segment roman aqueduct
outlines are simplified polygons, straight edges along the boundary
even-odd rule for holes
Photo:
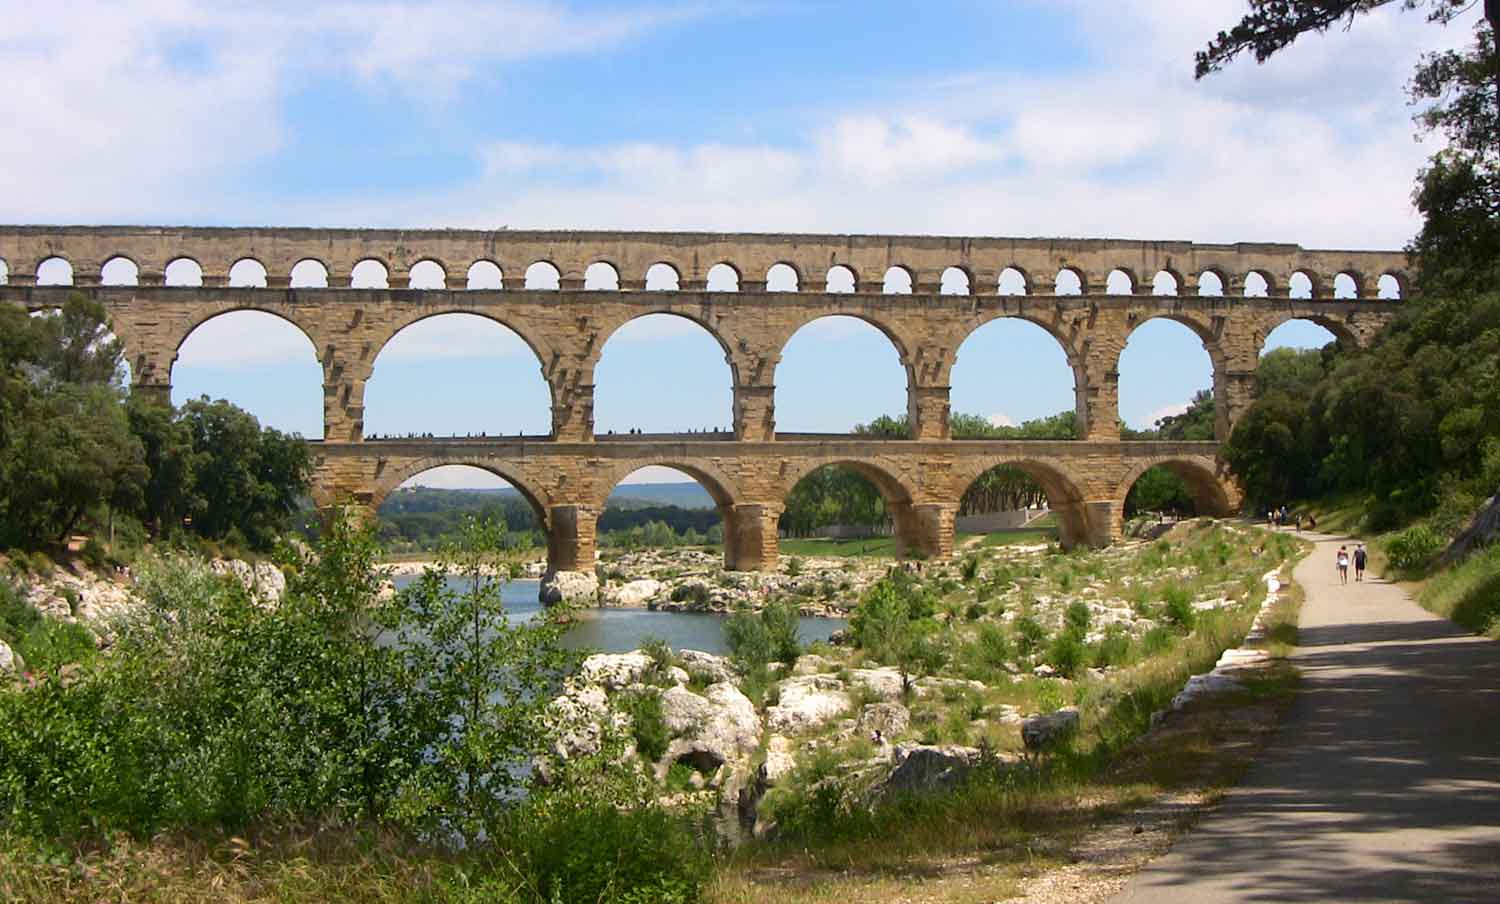
[[[312,341],[323,371],[324,436],[313,445],[317,502],[376,506],[406,479],[438,465],[469,464],[506,478],[534,505],[549,537],[549,563],[556,570],[591,570],[596,518],[616,482],[640,467],[665,464],[702,482],[724,515],[727,566],[750,570],[776,567],[778,514],[796,481],[825,464],[847,464],[870,478],[887,500],[900,546],[934,556],[951,553],[957,503],[972,480],[998,464],[1015,465],[1043,484],[1066,543],[1108,544],[1119,535],[1126,492],[1143,471],[1161,464],[1184,476],[1202,511],[1228,514],[1241,499],[1218,459],[1218,443],[1121,441],[1118,417],[1118,363],[1130,332],[1152,318],[1170,318],[1195,332],[1211,360],[1220,442],[1253,397],[1257,359],[1271,330],[1292,319],[1310,320],[1347,342],[1365,344],[1397,310],[1410,285],[1402,252],[1304,250],[1297,245],[850,235],[0,226],[0,300],[36,311],[60,306],[69,291],[82,291],[104,302],[126,351],[135,391],[169,394],[173,362],[190,332],[228,311],[261,310],[291,322]],[[518,333],[536,354],[551,395],[550,435],[451,439],[365,439],[364,389],[379,351],[406,325],[454,311],[489,317]],[[637,317],[663,313],[691,319],[710,332],[722,348],[733,379],[732,433],[596,436],[593,422],[594,370],[609,335]],[[831,314],[858,317],[889,337],[906,371],[910,441],[776,432],[774,375],[785,344],[802,325]],[[1075,441],[957,441],[949,438],[949,379],[960,344],[984,323],[1009,316],[1038,324],[1059,343],[1073,372],[1081,437]],[[616,276],[612,290],[585,290],[584,272],[605,264]],[[103,285],[110,262],[124,260],[133,272],[133,285]],[[356,268],[383,274],[385,288],[350,288]],[[292,288],[294,270],[308,268],[327,286]],[[191,285],[166,285],[168,272],[188,264]],[[647,291],[647,273],[667,272],[667,291]],[[482,270],[496,276],[489,288],[470,288]],[[410,287],[425,272],[427,288]]]

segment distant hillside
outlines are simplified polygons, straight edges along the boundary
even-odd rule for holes
[[[716,508],[711,496],[696,482],[674,483],[619,485],[610,496],[607,504],[612,507],[631,508],[653,505],[677,507],[687,509]]]

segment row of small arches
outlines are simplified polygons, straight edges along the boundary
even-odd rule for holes
[[[1197,275],[1196,286],[1187,287],[1188,278],[1166,270],[1157,271],[1147,287],[1122,268],[1110,271],[1102,288],[1105,294],[1175,296],[1193,287],[1199,296],[1223,296],[1230,293],[1225,275],[1209,269]],[[484,259],[469,266],[463,287],[472,290],[495,290],[507,287],[534,290],[559,290],[563,284],[559,269],[549,261],[532,262],[520,279],[505,276],[498,264]],[[371,258],[358,262],[350,271],[349,286],[362,289],[390,289],[390,276],[385,264]],[[408,288],[426,290],[452,289],[446,270],[434,260],[422,260],[408,271]],[[203,286],[205,274],[196,260],[182,256],[169,262],[162,273],[167,286]],[[231,265],[226,282],[230,287],[266,287],[269,279],[265,266],[253,258],[244,258]],[[311,258],[297,262],[290,271],[291,288],[327,288],[330,274],[323,262]],[[141,279],[137,264],[120,255],[105,262],[98,278],[102,285],[137,285]],[[618,268],[600,260],[588,266],[581,284],[584,290],[617,291],[622,288]],[[648,291],[680,291],[683,282],[675,266],[661,261],[646,269],[644,287]],[[797,292],[805,281],[793,266],[779,262],[768,269],[764,283],[768,292]],[[75,281],[71,264],[62,257],[45,259],[36,270],[37,285],[71,285]],[[837,264],[826,271],[824,292],[853,294],[862,285],[851,267]],[[727,262],[709,268],[705,290],[739,292],[742,274]],[[1033,281],[1018,269],[1010,266],[1001,272],[994,291],[1000,295],[1028,295],[1034,291]],[[941,273],[940,294],[975,295],[972,275],[961,267],[949,267]],[[1319,282],[1309,272],[1295,271],[1288,280],[1285,295],[1292,298],[1326,297]],[[886,294],[910,294],[915,287],[911,270],[895,265],[885,272],[880,290]],[[1077,295],[1086,292],[1084,276],[1073,268],[1064,268],[1056,275],[1051,295]],[[1331,296],[1337,300],[1363,297],[1360,277],[1342,271],[1332,277]],[[1279,292],[1269,275],[1253,270],[1242,281],[1243,297],[1267,297]],[[1387,272],[1376,280],[1376,298],[1393,300],[1405,297],[1401,278]],[[5,279],[4,263],[0,260],[0,283]]]

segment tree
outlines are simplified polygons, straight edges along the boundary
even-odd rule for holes
[[[1220,31],[1206,49],[1196,54],[1196,77],[1201,78],[1220,70],[1242,52],[1251,51],[1258,62],[1263,63],[1303,35],[1311,32],[1322,33],[1341,22],[1347,30],[1357,17],[1395,3],[1405,10],[1427,9],[1429,22],[1446,23],[1473,5],[1473,0],[1250,0],[1251,11],[1228,31]],[[1484,0],[1483,7],[1486,20],[1492,30],[1500,26],[1500,0]]]
[[[185,516],[201,509],[205,503],[197,494],[196,482],[198,454],[193,447],[191,433],[186,422],[178,418],[175,411],[170,405],[146,396],[133,396],[126,402],[126,413],[131,431],[142,444],[148,476],[143,487],[141,514],[153,537],[159,537],[166,526],[180,524]]]
[[[204,537],[239,539],[256,549],[268,549],[287,526],[308,486],[311,463],[307,448],[300,438],[262,427],[252,415],[222,400],[214,402],[205,397],[185,403],[179,415],[191,440],[194,458],[192,529]]]
[[[932,600],[917,584],[898,571],[873,585],[864,594],[850,622],[850,629],[856,644],[875,660],[895,665],[901,673],[904,694],[910,690],[913,679],[941,667],[944,657],[936,638],[937,624],[930,619],[933,606]]]

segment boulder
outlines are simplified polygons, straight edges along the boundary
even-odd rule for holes
[[[894,794],[920,794],[951,790],[963,781],[980,758],[982,752],[977,748],[952,745],[898,745],[893,752],[893,767],[890,775],[875,788],[876,798]]]
[[[782,734],[797,734],[815,729],[840,716],[852,706],[852,700],[844,690],[842,682],[827,674],[790,677],[779,684],[779,703],[767,709],[767,723],[772,730]]]
[[[835,670],[835,663],[828,658],[815,654],[805,654],[797,658],[792,670],[792,674],[798,676],[812,675]]]
[[[758,748],[761,731],[761,723],[754,704],[731,683],[721,682],[708,687],[703,695],[714,707],[712,722],[699,732],[699,736],[715,739],[727,748],[732,747],[740,754],[748,753]]]
[[[566,602],[595,602],[598,592],[598,579],[592,572],[550,571],[540,584],[539,598],[542,603],[548,605]]]
[[[0,639],[0,674],[8,673],[19,674],[23,672],[25,667],[21,657],[12,650],[4,641]]]
[[[760,723],[753,704],[733,684],[721,683],[710,686],[701,697],[679,686],[662,693],[663,721],[674,734],[683,735],[673,740],[656,767],[658,776],[664,778],[673,763],[686,762],[700,773],[711,775],[722,766],[755,750],[759,743]]]
[[[264,603],[272,603],[279,602],[285,593],[286,583],[283,573],[273,564],[269,562],[250,563],[239,559],[215,559],[209,565],[217,574],[229,574],[236,578],[257,601]]]
[[[659,581],[650,579],[640,579],[629,582],[617,587],[611,587],[604,590],[602,595],[605,605],[625,607],[635,607],[644,605],[647,601],[659,595],[666,586]]]
[[[910,723],[910,714],[907,708],[899,703],[883,702],[867,704],[863,707],[855,727],[858,732],[864,736],[870,736],[877,730],[884,739],[890,739],[906,731]]]
[[[701,727],[709,723],[713,715],[713,706],[706,698],[679,686],[668,689],[660,695],[663,722],[673,735],[696,734]]]
[[[850,674],[852,683],[860,685],[869,692],[887,702],[901,701],[903,694],[903,681],[899,669],[888,666],[872,669],[854,669]]]
[[[627,653],[611,654],[604,653],[591,655],[585,659],[580,670],[579,680],[586,685],[598,685],[610,691],[616,691],[640,682],[643,675],[655,666],[652,657],[637,651]]]
[[[609,710],[604,689],[594,685],[574,688],[553,700],[547,709],[546,720],[549,728],[555,736],[554,751],[560,759],[597,753],[601,746],[604,722]],[[619,725],[624,720],[615,718],[612,723]]]
[[[767,742],[766,758],[758,770],[758,779],[767,785],[773,785],[792,772],[795,767],[792,743],[787,737],[780,735],[772,735]]]
[[[732,682],[735,678],[735,672],[730,661],[724,657],[704,652],[684,649],[678,652],[676,657],[681,666],[692,676],[701,676],[711,683]]]
[[[1080,722],[1079,711],[1074,708],[1065,708],[1052,713],[1034,715],[1023,720],[1021,728],[1022,738],[1026,748],[1032,751],[1045,751],[1070,738],[1077,732]]]

